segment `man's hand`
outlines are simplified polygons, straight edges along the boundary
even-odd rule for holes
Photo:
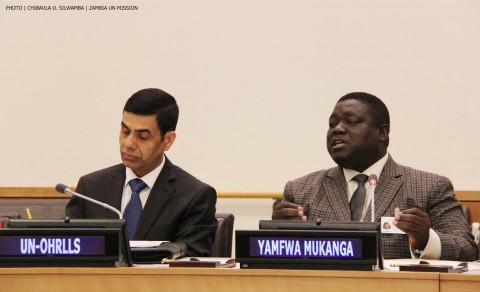
[[[303,207],[293,203],[285,201],[284,201],[279,204],[273,207],[272,219],[275,220],[280,220],[278,219],[287,220],[301,220],[306,221],[308,217],[304,215],[304,211]]]
[[[409,239],[409,244],[414,248],[423,250],[427,244],[429,238],[430,220],[428,214],[416,208],[410,208],[402,211],[396,215],[394,219],[393,224],[408,235]]]

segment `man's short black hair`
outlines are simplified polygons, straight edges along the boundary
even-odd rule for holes
[[[178,122],[179,112],[179,108],[174,97],[161,89],[153,88],[149,88],[140,90],[132,95],[127,101],[123,110],[134,114],[143,115],[156,115],[157,124],[162,137],[169,131],[174,131]]]

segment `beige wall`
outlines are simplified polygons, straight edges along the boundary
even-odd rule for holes
[[[0,186],[53,186],[59,182],[74,186],[81,175],[119,162],[117,137],[123,104],[134,91],[147,87],[160,87],[177,98],[181,111],[177,141],[168,155],[174,162],[222,191],[280,191],[287,180],[333,164],[325,149],[325,135],[328,117],[337,99],[349,91],[368,91],[382,98],[391,110],[392,126],[390,151],[397,162],[448,176],[457,189],[480,189],[478,169],[480,143],[478,109],[480,103],[478,93],[480,73],[480,1],[452,0],[396,1],[320,0],[166,1],[119,0],[103,1],[6,0],[0,2],[0,162]],[[138,6],[138,11],[6,11],[6,5],[38,5],[121,5],[127,3]]]

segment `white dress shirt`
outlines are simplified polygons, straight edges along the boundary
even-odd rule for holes
[[[156,168],[149,173],[140,178],[145,182],[147,186],[139,194],[142,205],[142,209],[144,207],[149,196],[150,192],[162,169],[165,163],[166,158],[164,156],[161,164]],[[123,192],[122,197],[121,209],[122,215],[124,211],[131,198],[132,192],[129,183],[130,180],[137,178],[136,174],[131,169],[127,167],[126,170],[126,178],[124,184]]]

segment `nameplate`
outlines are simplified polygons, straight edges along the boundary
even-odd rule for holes
[[[256,257],[275,258],[299,258],[297,257],[316,259],[362,259],[363,241],[359,238],[303,238],[281,237],[250,237],[250,256]]]
[[[66,223],[62,221],[39,221],[33,222],[13,222],[9,228],[0,229],[0,266],[7,267],[40,266],[75,266],[98,267],[111,267],[123,265],[126,259],[124,256],[126,247],[123,227],[124,221],[98,222],[87,220]]]
[[[6,235],[0,235],[0,256],[105,256],[106,252],[105,243],[106,239],[106,235],[90,236],[70,236],[66,235],[48,236],[22,235],[24,236]]]
[[[378,231],[371,231],[299,230],[236,230],[236,258],[242,268],[274,268],[297,269],[374,270],[377,263]]]

